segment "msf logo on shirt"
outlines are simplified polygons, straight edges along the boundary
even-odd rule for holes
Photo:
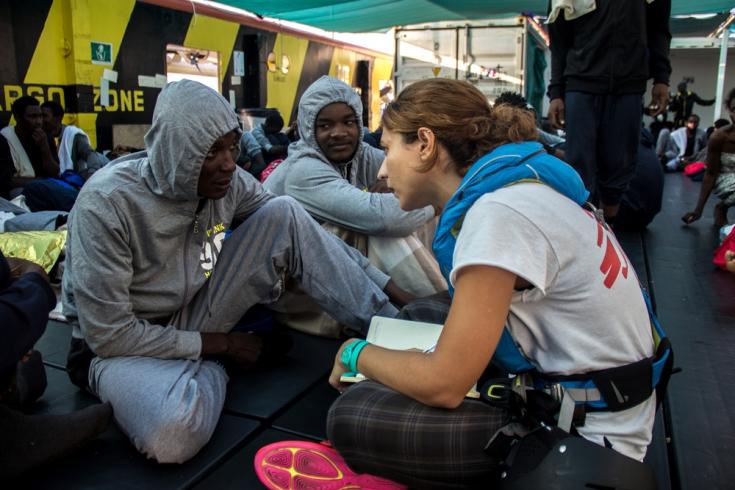
[[[200,258],[200,265],[204,272],[206,278],[209,278],[214,270],[215,265],[223,243],[227,235],[224,223],[218,223],[206,231],[207,238],[203,246]]]
[[[598,248],[602,248],[604,243],[604,255],[599,270],[604,276],[604,284],[606,288],[611,289],[620,274],[627,280],[629,272],[629,265],[626,256],[611,231],[600,223],[591,211],[585,210],[588,215],[597,222],[597,239],[596,243]]]

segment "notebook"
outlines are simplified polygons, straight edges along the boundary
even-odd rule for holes
[[[372,318],[366,339],[371,344],[390,349],[399,350],[417,349],[426,352],[433,352],[444,325],[376,316]],[[346,383],[359,382],[368,378],[358,372],[355,376],[343,375],[340,380]],[[475,385],[466,396],[470,398],[480,398]]]

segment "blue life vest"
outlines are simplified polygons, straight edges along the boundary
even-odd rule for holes
[[[478,198],[506,186],[522,182],[539,182],[547,185],[581,205],[585,202],[589,194],[577,172],[570,166],[560,160],[545,153],[541,144],[534,142],[505,144],[482,157],[469,168],[455,193],[447,203],[440,217],[432,246],[434,254],[439,264],[441,271],[449,286],[450,296],[454,293],[449,278],[453,263],[453,255],[457,238],[466,213]],[[492,361],[509,373],[519,373],[533,370],[534,366],[520,353],[507,329],[505,328]]]
[[[541,144],[534,142],[504,144],[481,158],[469,168],[457,190],[447,203],[440,217],[432,247],[442,273],[448,283],[450,296],[454,292],[449,279],[453,264],[453,256],[457,238],[466,214],[475,201],[485,194],[493,192],[506,186],[524,182],[535,182],[547,185],[580,205],[584,204],[589,194],[577,172],[570,166],[560,160],[545,153]],[[537,373],[535,366],[523,355],[506,327],[503,332],[492,359],[492,363],[511,374],[530,372],[539,374],[533,378],[539,388],[552,381],[542,373]],[[668,360],[670,368],[670,344],[667,342],[652,362],[652,390],[658,384]],[[558,382],[567,389],[590,389],[600,386],[600,381],[584,376],[575,376]],[[648,310],[656,348],[665,340],[665,335],[653,312],[648,294],[642,291]],[[613,405],[601,400],[585,403],[591,409],[604,410]]]

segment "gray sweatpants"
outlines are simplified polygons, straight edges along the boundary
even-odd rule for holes
[[[296,278],[303,290],[339,322],[363,328],[374,315],[395,317],[398,313],[382,291],[385,278],[375,274],[366,259],[324,230],[291,198],[281,197],[270,201],[238,227],[224,243],[213,274],[191,302],[174,316],[171,323],[178,328],[197,326],[201,332],[228,332],[249,308],[258,303],[269,303],[277,300],[281,292],[284,274]],[[89,373],[89,386],[101,399],[112,404],[116,421],[138,450],[161,463],[181,463],[194,456],[212,436],[223,406],[228,378],[223,368],[216,362],[205,360],[168,360],[146,357],[115,357],[93,359]]]

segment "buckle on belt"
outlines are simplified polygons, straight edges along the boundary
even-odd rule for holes
[[[481,400],[490,405],[501,408],[509,409],[513,392],[513,379],[507,378],[497,378],[487,380],[482,386],[480,393]]]

